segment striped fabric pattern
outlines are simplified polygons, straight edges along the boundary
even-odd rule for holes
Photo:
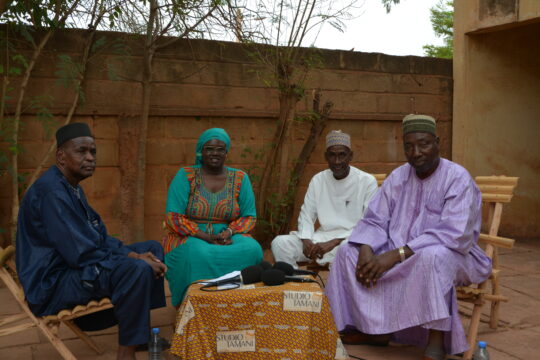
[[[403,128],[403,135],[412,132],[425,132],[432,133],[434,136],[436,133],[436,122],[434,118],[430,116],[426,115],[415,114],[411,114],[404,117],[402,124]]]
[[[445,159],[440,159],[439,166],[430,177],[420,181],[411,165],[406,164],[393,171],[372,200],[364,217],[357,225],[346,244],[339,249],[330,273],[326,290],[337,326],[340,331],[350,326],[368,334],[382,334],[393,333],[395,341],[422,346],[426,346],[429,329],[446,331],[445,346],[447,353],[454,354],[465,351],[468,346],[458,312],[454,287],[484,281],[491,272],[491,261],[477,244],[481,220],[481,194],[468,172],[459,165]],[[366,288],[357,281],[355,271],[360,244],[369,245],[377,255],[406,245],[415,253],[407,259],[395,265],[378,280],[375,287]]]

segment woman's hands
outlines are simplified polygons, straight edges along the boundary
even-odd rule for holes
[[[214,235],[218,237],[217,240],[217,244],[220,245],[228,245],[232,244],[232,237],[233,233],[231,229],[229,228],[227,228],[220,233],[216,235]]]
[[[369,288],[375,286],[376,286],[377,280],[387,271],[393,267],[396,263],[400,262],[400,258],[398,250],[392,250],[375,256],[372,249],[369,245],[361,245],[356,268],[356,278],[362,285]]]
[[[228,245],[232,244],[232,231],[228,228],[218,234],[210,234],[199,230],[195,236],[205,241],[210,244],[221,245]]]

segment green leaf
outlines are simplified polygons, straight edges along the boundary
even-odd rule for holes
[[[400,3],[400,0],[381,0],[383,5],[388,13],[390,12],[393,5],[396,5]]]
[[[107,37],[103,36],[99,38],[92,44],[90,52],[93,53],[94,53],[101,48],[106,44],[106,38]]]
[[[454,34],[453,23],[454,7],[452,0],[439,0],[438,4],[430,9],[431,14],[430,18],[434,32],[439,37],[443,39],[444,45],[440,46],[432,45],[427,45],[423,46],[424,52],[426,56],[444,58],[453,58],[453,38]]]
[[[21,75],[22,72],[20,68],[16,67],[10,67],[8,71],[9,76],[10,75],[14,75],[16,76]]]
[[[17,54],[11,57],[14,62],[18,62],[20,63],[26,68],[28,67],[28,63],[26,58],[22,55],[21,54]]]
[[[29,30],[30,27],[26,26],[21,26],[19,31],[22,36],[30,43],[35,45],[35,42],[33,37]]]
[[[118,75],[117,70],[114,64],[108,63],[107,64],[107,75],[109,80],[115,81],[119,80],[119,76]]]

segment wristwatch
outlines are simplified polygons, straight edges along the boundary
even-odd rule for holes
[[[399,249],[400,261],[402,262],[406,260],[406,257],[404,247],[399,247]]]

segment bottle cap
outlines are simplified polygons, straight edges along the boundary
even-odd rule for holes
[[[159,328],[152,328],[152,333],[155,334],[159,334],[160,331]]]
[[[486,348],[487,344],[485,341],[479,341],[478,344],[479,347],[482,348]]]

